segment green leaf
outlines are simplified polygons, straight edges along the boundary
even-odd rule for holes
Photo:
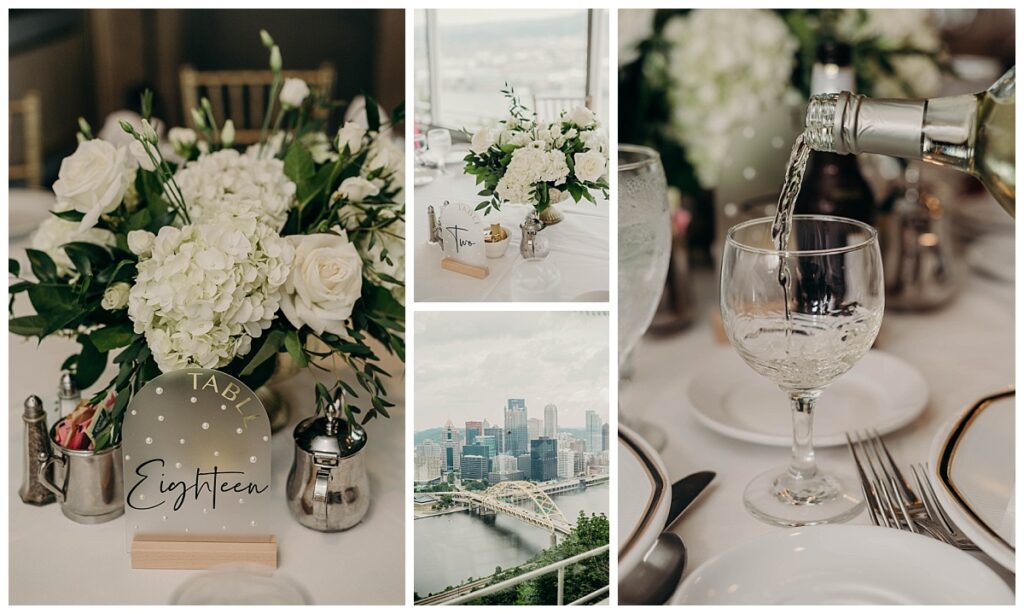
[[[365,111],[367,118],[368,131],[379,131],[380,127],[380,123],[379,108],[378,104],[374,98],[364,93]]]
[[[84,213],[74,210],[68,210],[59,212],[55,211],[50,211],[51,214],[61,219],[68,221],[76,222],[80,222],[84,217]]]
[[[393,126],[401,123],[404,121],[405,113],[405,104],[404,100],[396,106],[392,111],[390,121]]]
[[[80,335],[78,340],[82,347],[76,361],[75,381],[78,388],[84,390],[90,387],[99,379],[106,367],[108,354],[104,351],[99,351],[89,337],[85,335]]]
[[[294,329],[290,329],[287,333],[284,342],[285,347],[291,357],[297,366],[301,368],[307,366],[308,360],[298,334]]]
[[[9,274],[16,277],[20,275],[21,266],[19,261],[13,258],[9,258]]]
[[[251,374],[263,363],[275,356],[280,350],[285,335],[284,331],[275,329],[269,332],[264,341],[240,373],[241,376],[247,376]]]
[[[58,280],[57,268],[51,257],[44,252],[39,250],[28,248],[25,253],[29,259],[32,272],[40,282],[53,282]]]
[[[140,209],[129,216],[126,225],[126,230],[128,231],[144,229],[151,223],[153,216],[149,209]]]
[[[91,341],[100,352],[105,352],[122,347],[128,346],[136,337],[132,324],[128,323],[122,323],[104,327],[95,331],[90,334]]]
[[[13,318],[9,320],[9,331],[14,334],[27,337],[34,336],[41,336],[43,330],[45,325],[45,319],[41,316],[35,315]]]
[[[314,162],[311,155],[304,146],[297,142],[293,142],[289,148],[284,160],[284,169],[286,176],[296,183],[297,187],[307,183],[315,176],[315,169]]]
[[[49,319],[53,316],[75,309],[74,295],[70,286],[57,284],[36,284],[28,289],[29,298],[37,314]]]

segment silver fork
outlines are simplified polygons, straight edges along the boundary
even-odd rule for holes
[[[953,535],[942,524],[931,516],[923,500],[917,496],[898,468],[891,454],[877,432],[860,434],[846,435],[848,446],[856,465],[872,522],[876,525],[924,534],[955,546]]]
[[[927,477],[928,468],[926,464],[920,463],[911,465],[912,471],[923,501],[928,516],[941,525],[950,537],[950,543],[963,550],[974,551],[980,550],[978,546],[949,518],[937,501],[937,497],[931,484]]]

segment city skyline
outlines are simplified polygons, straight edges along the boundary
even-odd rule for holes
[[[559,429],[586,428],[586,411],[594,411],[604,423],[608,421],[608,372],[609,362],[608,319],[606,313],[582,312],[426,312],[416,315],[416,410],[414,414],[414,428],[417,432],[440,427],[450,420],[462,430],[467,422],[487,420],[492,425],[504,426],[508,399],[524,399],[528,418],[544,421],[546,405],[557,405]]]

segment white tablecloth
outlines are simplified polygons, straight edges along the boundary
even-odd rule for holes
[[[438,213],[444,201],[463,202],[476,206],[483,198],[477,195],[480,190],[471,176],[463,174],[459,165],[448,165],[448,175],[439,175],[433,182],[415,189],[413,222],[415,226],[415,246],[406,248],[415,250],[415,295],[417,301],[484,301],[497,302],[515,300],[509,291],[512,267],[521,260],[519,252],[520,224],[531,208],[524,205],[502,205],[500,212],[494,211],[483,220],[485,224],[500,223],[507,228],[511,236],[506,254],[501,259],[488,259],[490,274],[484,279],[477,279],[440,268],[442,254],[439,246],[428,245],[427,207],[432,204]],[[561,285],[552,301],[595,300],[580,297],[583,293],[603,291],[607,293],[609,286],[609,202],[596,192],[597,205],[584,200],[577,204],[571,201],[558,205],[566,217],[561,223],[543,230],[541,234],[549,240],[551,249],[548,261],[557,267],[561,275]]]
[[[56,503],[41,507],[24,504],[17,495],[23,468],[23,425],[21,416],[24,399],[32,393],[41,397],[49,411],[56,395],[60,363],[78,347],[65,339],[48,339],[37,347],[36,341],[10,335],[8,352],[9,358],[9,598],[11,604],[166,604],[177,587],[199,571],[132,570],[125,545],[124,516],[100,525],[79,525],[65,518]],[[292,518],[286,504],[284,489],[293,456],[293,425],[313,411],[313,377],[306,371],[283,383],[280,389],[292,406],[292,423],[272,437],[272,489],[274,505],[273,531],[279,543],[279,573],[301,585],[313,604],[404,604],[404,527],[405,523],[404,476],[404,366],[395,358],[382,366],[395,377],[387,386],[395,406],[391,419],[377,419],[367,425],[368,443],[366,450],[372,500],[368,514],[360,524],[348,531],[327,534],[302,527]],[[29,307],[22,294],[16,304],[16,315],[27,315]],[[11,255],[24,260],[23,244],[11,245]],[[107,382],[117,371],[109,367],[100,382]]]
[[[687,574],[715,555],[766,533],[783,530],[757,520],[744,509],[741,493],[754,476],[772,467],[783,467],[788,461],[789,449],[753,444],[727,438],[702,426],[684,405],[685,375],[699,366],[702,355],[715,347],[716,339],[707,315],[717,305],[716,280],[703,271],[697,283],[701,311],[693,327],[676,336],[662,339],[645,337],[635,352],[633,378],[620,389],[620,412],[664,428],[668,443],[660,453],[672,482],[700,469],[718,473],[705,496],[673,529],[684,539],[688,553]],[[933,438],[944,422],[982,396],[1014,385],[1014,285],[971,276],[954,302],[941,310],[925,313],[886,311],[878,347],[904,359],[920,370],[929,386],[929,403],[923,414],[909,426],[885,438],[896,459],[903,464],[925,461]],[[841,469],[852,475],[854,470],[846,447],[817,448],[820,464]],[[850,522],[870,525],[866,511]],[[995,566],[1005,578],[1013,576]]]

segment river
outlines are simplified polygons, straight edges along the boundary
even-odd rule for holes
[[[550,546],[550,535],[543,529],[529,525],[503,514],[498,514],[493,525],[486,524],[481,518],[465,513],[453,513],[440,516],[417,519],[413,523],[415,544],[415,574],[414,589],[419,596],[424,597],[461,583],[471,577],[475,579],[493,574],[498,566],[504,569],[523,563],[536,554]],[[589,487],[585,490],[553,495],[552,499],[570,522],[574,522],[580,511],[609,514],[609,484],[605,483]]]

